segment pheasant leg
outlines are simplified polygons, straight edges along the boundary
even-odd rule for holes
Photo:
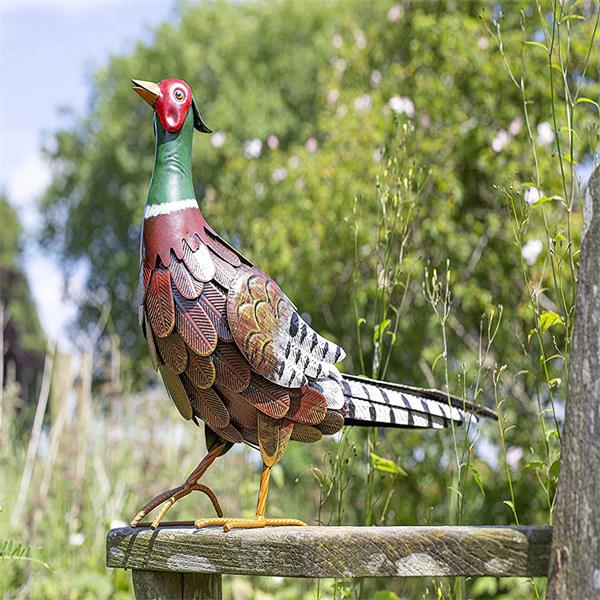
[[[215,518],[195,520],[194,525],[198,528],[213,526],[222,526],[224,531],[227,532],[235,528],[249,529],[254,528],[262,528],[268,526],[306,526],[306,523],[297,519],[275,518],[267,518],[265,515],[268,490],[271,472],[271,467],[267,466],[263,464],[256,513],[255,517],[247,518]]]
[[[130,523],[132,527],[149,526],[156,528],[161,524],[162,520],[170,508],[180,499],[194,491],[198,491],[204,493],[209,497],[218,516],[222,517],[223,513],[214,492],[208,487],[198,483],[200,478],[219,455],[226,443],[222,443],[214,446],[189,476],[183,484],[158,495],[141,508]],[[164,503],[164,505],[154,520],[150,524],[141,522],[144,517],[155,508]],[[163,523],[163,525],[190,525],[194,522],[182,522],[173,522]]]

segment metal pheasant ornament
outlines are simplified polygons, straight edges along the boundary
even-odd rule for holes
[[[425,390],[341,374],[334,364],[345,358],[343,349],[314,332],[277,284],[229,244],[205,221],[196,201],[191,174],[193,129],[210,134],[200,115],[190,87],[179,79],[167,79],[158,84],[132,79],[133,89],[153,108],[156,139],[155,162],[144,215],[139,288],[139,317],[154,367],[158,370],[173,401],[184,419],[204,422],[208,453],[182,485],[156,496],[138,512],[131,524],[136,527],[151,510],[163,504],[151,527],[157,527],[174,502],[194,491],[204,492],[211,500],[218,517],[194,521],[196,527],[219,525],[226,529],[305,524],[299,520],[266,518],[265,511],[271,469],[282,457],[290,441],[310,443],[337,432],[345,425],[420,428],[440,428],[465,421],[467,411],[493,416],[493,412],[466,404],[441,392]],[[224,518],[215,493],[198,481],[212,463],[239,442],[259,449],[263,463],[256,515],[252,518]]]

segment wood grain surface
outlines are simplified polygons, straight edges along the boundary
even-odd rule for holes
[[[545,576],[548,569],[552,527],[541,526],[515,527],[474,526],[449,527],[297,527],[237,530],[225,534],[221,528],[165,527],[157,530],[124,528],[110,530],[107,540],[107,566],[158,571],[283,576],[315,578],[319,577],[424,576]]]
[[[133,570],[132,575],[136,600],[221,600],[221,576],[195,573],[174,573],[138,570]]]
[[[600,377],[600,293],[599,278],[600,256],[600,166],[590,178],[583,210],[583,225],[574,326],[567,398],[556,506],[552,561],[549,573],[548,600],[577,600],[585,598],[600,598]]]

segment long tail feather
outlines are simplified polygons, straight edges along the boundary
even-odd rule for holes
[[[344,409],[345,423],[351,425],[420,428],[440,428],[449,426],[452,421],[458,425],[468,419],[469,414],[497,419],[496,415],[492,410],[466,402],[440,391],[411,387],[343,374],[341,383],[346,401]]]

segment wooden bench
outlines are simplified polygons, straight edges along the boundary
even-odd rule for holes
[[[450,576],[546,576],[548,571],[552,531],[548,526],[515,527],[319,527],[234,530],[225,534],[220,527],[198,530],[192,527],[162,528],[154,531],[148,528],[123,528],[110,530],[107,540],[107,563],[109,567],[131,569],[136,597],[140,600],[161,600],[174,599],[215,600],[221,598],[221,575],[227,574],[319,578]]]

